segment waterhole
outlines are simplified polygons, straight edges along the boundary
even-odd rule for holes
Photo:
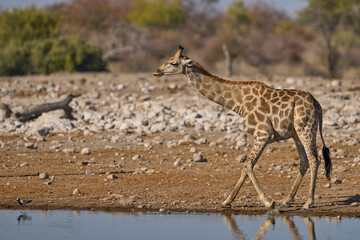
[[[150,213],[139,213],[133,214],[129,213],[78,211],[67,211],[63,210],[47,211],[29,210],[25,211],[15,210],[0,210],[0,239],[9,239],[30,240],[49,239],[53,240],[60,239],[153,239],[159,240],[164,239],[275,239],[335,239],[359,239],[360,233],[360,219],[356,218],[311,217],[295,216],[251,216],[247,215],[175,213],[168,214]]]

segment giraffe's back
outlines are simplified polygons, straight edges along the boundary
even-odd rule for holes
[[[307,124],[311,118],[313,120],[318,112],[318,106],[321,106],[310,93],[301,90],[281,89],[275,89],[263,83],[257,82],[250,82],[253,84],[242,86],[243,95],[242,114],[245,120],[244,125],[245,130],[251,134],[264,135],[270,131],[272,127],[281,139],[285,139],[290,138],[294,130],[294,124]]]

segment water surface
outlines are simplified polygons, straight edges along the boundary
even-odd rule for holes
[[[79,211],[30,211],[22,212],[18,210],[0,210],[0,239],[17,239],[21,240],[42,239],[106,239],[196,239],[295,239],[359,239],[360,233],[360,219],[354,218],[344,218],[340,220],[326,217],[319,218],[279,216],[279,217],[235,215],[213,214],[197,214],[175,213],[171,214],[143,213],[139,214]]]

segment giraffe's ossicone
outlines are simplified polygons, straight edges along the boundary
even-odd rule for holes
[[[314,202],[314,197],[319,159],[316,146],[316,138],[318,127],[323,145],[323,156],[325,163],[326,177],[330,180],[331,162],[329,151],[325,144],[322,132],[322,109],[320,104],[310,93],[300,90],[275,89],[261,82],[255,81],[235,81],[225,80],[211,74],[207,71],[197,62],[183,54],[183,48],[180,46],[175,55],[171,57],[152,74],[158,77],[165,75],[184,74],[190,81],[191,85],[207,98],[241,115],[244,119],[244,130],[254,137],[254,143],[239,180],[227,199],[222,203],[223,207],[231,207],[230,203],[234,200],[246,178],[249,177],[259,195],[260,199],[264,205],[270,208],[274,207],[275,203],[273,201],[269,201],[259,184],[253,172],[253,168],[267,144],[277,141],[293,138],[295,142],[300,158],[300,170],[291,191],[281,204],[288,204],[292,201],[299,187],[304,175],[309,167],[311,176],[308,198],[303,208],[308,209]]]

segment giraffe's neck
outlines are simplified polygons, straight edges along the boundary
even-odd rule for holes
[[[217,103],[223,106],[240,114],[241,112],[241,106],[243,94],[242,93],[240,84],[236,84],[231,81],[222,79],[215,76],[206,71],[200,64],[196,63],[196,64],[190,67],[185,67],[185,74],[190,81],[191,85],[199,91],[203,95],[212,101]]]

